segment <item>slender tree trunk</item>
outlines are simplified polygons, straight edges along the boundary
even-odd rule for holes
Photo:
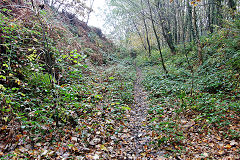
[[[232,9],[232,10],[236,10],[236,2],[233,0],[228,0],[228,7]]]
[[[231,18],[232,17],[233,20],[235,17],[234,11],[236,11],[237,7],[237,3],[233,0],[228,0],[228,7],[231,8],[232,12],[231,10],[232,14]]]
[[[189,5],[189,0],[187,0],[187,9],[188,15],[187,15],[188,29],[189,41],[191,41],[195,38],[193,38],[194,36],[194,32],[192,22],[192,8],[190,4]]]
[[[143,21],[146,34],[146,39],[148,47],[148,56],[151,57],[151,47],[149,37],[148,28],[146,22],[145,13],[144,12],[143,1],[141,0],[142,14]]]
[[[191,83],[190,94],[192,97],[194,85],[194,74],[193,67],[190,63],[188,56],[189,51],[187,50],[186,49],[185,43],[186,39],[186,35],[185,35],[187,27],[187,22],[185,22],[183,29],[183,39],[184,47],[184,51],[188,66],[189,71],[190,69],[191,75]]]
[[[148,51],[147,47],[145,45],[144,41],[138,28],[137,27],[137,26],[134,20],[132,19],[133,24],[141,41],[143,48],[147,51]]]
[[[213,25],[212,27],[213,23],[213,17],[212,19],[213,14],[210,14],[214,12],[212,11],[213,9],[213,3],[212,5],[213,1],[211,0],[209,0],[208,11],[207,13],[208,17],[208,31],[209,29],[210,33],[213,33]]]
[[[160,22],[160,23],[162,30],[163,36],[168,45],[170,49],[172,54],[175,55],[176,53],[176,51],[172,37],[172,35],[170,31],[170,28],[167,27],[163,24],[167,22],[165,21],[164,21],[162,17],[160,12],[161,10],[160,6],[160,2],[157,2],[159,3],[154,6],[156,6],[158,11],[157,11]]]
[[[182,12],[182,40],[184,44],[185,42],[186,37],[185,39],[185,33],[187,25],[187,17],[185,11],[185,0],[184,0],[183,4],[184,8]]]
[[[201,43],[199,38],[199,34],[197,28],[197,21],[196,12],[196,8],[197,7],[193,6],[193,21],[194,35],[194,41],[196,42],[198,49],[198,53],[199,65],[202,65],[203,63],[203,61],[202,48]]]
[[[174,30],[173,28],[174,38],[174,43],[177,44],[178,44],[178,33],[177,35],[178,31],[177,14],[177,10],[174,8],[176,8],[176,4],[175,3],[176,3],[174,0],[173,4],[174,2],[173,10],[174,14],[174,28],[173,26]]]
[[[49,6],[54,7],[53,5],[55,4],[54,1],[55,0],[52,0],[51,3],[51,5]]]
[[[211,17],[211,33],[213,33],[213,29],[215,29],[213,27],[214,23],[215,19],[214,21],[215,17],[215,5],[213,4],[213,0],[210,1],[212,1],[211,8],[211,13],[210,11]]]
[[[161,58],[161,62],[164,72],[165,70],[165,72],[167,76],[168,72],[165,66],[162,53],[161,48],[161,46],[158,34],[157,33],[154,22],[152,12],[152,10],[149,0],[147,0],[148,5],[150,13],[150,17],[152,25],[152,26],[154,33],[154,34],[156,38],[159,52]]]
[[[90,5],[90,9],[88,13],[87,18],[86,24],[88,24],[88,23],[90,16],[91,13],[93,8],[94,0],[92,0]]]
[[[223,19],[221,11],[222,9],[222,3],[221,5],[222,0],[216,0],[216,4],[217,2],[216,7],[216,24],[215,22],[216,25],[221,26],[222,24],[222,17]]]
[[[196,42],[198,38],[197,24],[197,20],[196,17],[197,19],[196,14],[196,8],[194,5],[192,8],[192,17],[193,31],[193,38],[194,42]]]

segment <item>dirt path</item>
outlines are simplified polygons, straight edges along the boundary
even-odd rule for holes
[[[129,119],[127,125],[128,127],[125,140],[127,143],[122,149],[125,154],[122,158],[127,159],[164,159],[163,154],[163,153],[153,149],[151,145],[150,144],[152,136],[151,137],[152,133],[150,126],[149,128],[147,124],[148,106],[147,97],[147,92],[145,92],[141,83],[143,79],[142,72],[140,68],[136,67],[137,77],[134,88],[134,96],[136,105],[135,105],[127,115]]]
[[[148,106],[148,104],[146,100],[147,98],[147,93],[145,92],[144,91],[142,86],[141,83],[143,79],[141,70],[138,68],[136,68],[137,74],[137,79],[135,83],[134,90],[134,96],[136,105],[132,109],[130,113],[129,123],[128,127],[130,131],[132,138],[131,143],[132,141],[131,147],[131,151],[128,153],[131,154],[133,159],[145,156],[147,147],[146,146],[149,142],[150,138],[147,134],[148,132],[148,128],[146,125],[146,121]]]

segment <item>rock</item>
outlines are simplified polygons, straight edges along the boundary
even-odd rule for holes
[[[238,146],[238,143],[234,140],[233,139],[230,143],[231,146]]]
[[[62,156],[62,158],[65,160],[66,158],[67,160],[70,154],[68,153],[64,153]]]
[[[71,141],[76,142],[78,141],[78,138],[76,137],[71,137]]]
[[[112,147],[108,147],[108,150],[111,152],[113,152],[114,148]]]
[[[77,156],[76,159],[79,160],[83,160],[85,158],[81,156]]]
[[[45,156],[48,152],[48,150],[44,150],[44,151],[41,155],[41,156]]]
[[[101,158],[98,156],[100,155],[95,154],[93,157],[94,160]]]
[[[194,125],[196,123],[193,121],[191,122],[186,123],[183,127],[186,128],[188,128]]]
[[[37,148],[38,147],[41,147],[41,143],[36,143]]]
[[[142,137],[143,133],[139,133],[138,136],[139,138]]]
[[[93,139],[88,143],[93,146],[94,146],[100,143],[101,141],[101,139],[99,138],[95,138]]]
[[[22,147],[22,148],[19,149],[20,152],[24,153],[28,151],[28,149]]]
[[[85,152],[89,152],[92,151],[88,148],[81,148],[81,151]]]

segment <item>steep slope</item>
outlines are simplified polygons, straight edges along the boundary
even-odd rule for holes
[[[46,6],[44,10],[39,9],[28,4],[21,4],[21,6],[10,1],[0,1],[0,35],[1,33],[0,80],[0,157],[4,159],[11,159],[28,158],[32,159],[51,158],[80,158],[87,157],[91,159],[101,156],[97,151],[107,151],[106,147],[113,145],[115,140],[109,138],[109,136],[119,130],[122,122],[122,115],[128,107],[127,106],[133,102],[133,97],[131,94],[133,86],[132,83],[127,81],[116,65],[110,67],[95,67],[108,62],[107,56],[115,51],[114,46],[110,41],[105,38],[100,29],[88,26],[74,17],[70,13],[59,14],[55,12],[50,8]],[[129,72],[127,67],[121,69],[124,74]]]

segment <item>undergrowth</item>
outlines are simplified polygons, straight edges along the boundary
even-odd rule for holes
[[[89,150],[83,152],[79,149],[83,146],[93,149],[96,144],[104,144],[110,141],[109,136],[121,130],[121,124],[124,119],[123,115],[126,111],[130,110],[133,103],[133,82],[134,78],[133,65],[131,65],[131,60],[122,61],[118,66],[114,64],[119,61],[117,57],[113,57],[104,50],[109,44],[91,32],[89,36],[91,40],[98,43],[99,50],[105,55],[104,60],[101,59],[102,56],[96,53],[91,48],[83,47],[78,37],[66,28],[59,21],[57,25],[50,25],[53,14],[52,15],[51,10],[41,11],[38,16],[31,14],[24,18],[14,19],[15,11],[4,8],[0,10],[1,57],[0,76],[0,126],[0,156],[7,159],[22,158],[29,158],[29,156],[35,159],[40,155],[41,158],[55,158],[59,153],[54,151],[59,149],[63,152],[69,150],[73,155],[77,153],[80,156],[86,156]],[[96,141],[98,135],[101,135],[101,141]],[[103,61],[106,63],[102,66],[96,66]],[[37,147],[39,149],[38,153],[32,154]],[[48,21],[44,21],[47,15]],[[88,43],[83,46],[91,46]],[[107,66],[111,63],[112,67]]]
[[[153,142],[164,148],[163,146],[173,146],[169,150],[172,152],[179,151],[184,152],[183,148],[176,147],[177,143],[181,146],[188,146],[188,141],[195,141],[194,138],[188,139],[192,132],[215,134],[217,130],[221,137],[230,140],[239,139],[240,132],[238,127],[240,108],[240,96],[239,57],[239,30],[239,20],[234,21],[227,21],[224,26],[215,33],[205,37],[201,37],[201,43],[205,45],[202,50],[204,57],[204,61],[203,65],[198,66],[197,49],[191,42],[185,45],[178,45],[178,54],[174,56],[169,55],[167,50],[163,50],[165,63],[169,72],[168,76],[166,77],[160,65],[160,57],[157,51],[153,51],[151,58],[141,55],[136,58],[136,62],[143,70],[145,77],[143,84],[149,93],[149,100],[151,104],[149,112],[149,121],[159,137]],[[189,61],[187,64],[187,57]]]

